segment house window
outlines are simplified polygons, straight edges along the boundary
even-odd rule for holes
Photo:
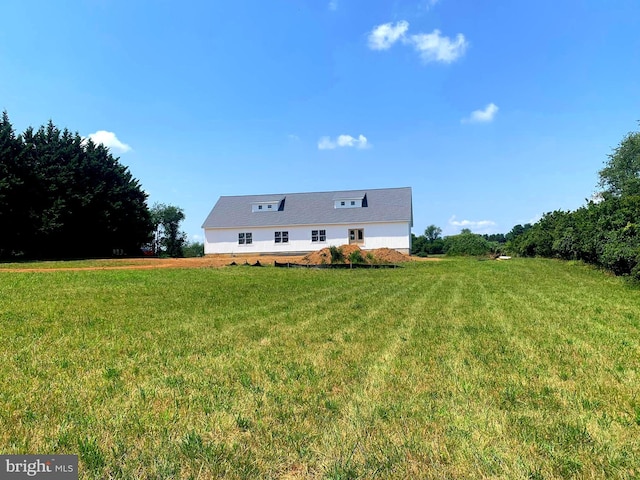
[[[326,240],[326,230],[312,230],[311,234],[311,238],[312,242],[325,242]]]
[[[252,233],[248,232],[243,232],[245,233],[239,233],[238,236],[238,244],[242,245],[247,244],[252,244]]]
[[[272,205],[270,203],[267,207],[268,209],[272,209]]]
[[[363,244],[364,242],[364,230],[362,229],[349,229],[349,244]]]
[[[340,204],[341,206],[345,206],[345,202],[343,201],[341,201]]]
[[[288,243],[288,231],[276,231],[274,237],[275,244],[276,243]]]
[[[262,210],[263,206],[262,205],[258,205],[258,210]]]
[[[351,201],[350,204],[351,206],[355,206],[355,201]]]

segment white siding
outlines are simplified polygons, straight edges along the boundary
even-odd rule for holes
[[[387,247],[407,252],[410,248],[410,225],[406,222],[395,222],[393,223],[382,223],[339,225],[331,225],[276,227],[257,227],[235,228],[205,229],[205,254],[214,254],[218,253],[229,254],[283,253],[292,252],[309,252],[332,246],[337,246],[348,244],[348,229],[364,229],[364,243],[358,246],[364,250]],[[311,230],[326,230],[326,242],[311,242]],[[288,231],[289,243],[275,243],[274,236],[276,231]],[[252,233],[252,244],[238,245],[238,233]]]

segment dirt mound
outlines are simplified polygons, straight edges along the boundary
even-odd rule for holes
[[[302,264],[312,265],[329,264],[331,263],[331,256],[329,248],[326,248],[321,250],[313,252],[304,256],[300,262]]]
[[[411,258],[407,255],[390,248],[379,248],[371,251],[375,259],[380,262],[397,263],[406,262],[411,261]]]
[[[314,265],[327,264],[331,264],[331,255],[330,248],[325,248],[318,251],[310,253],[304,257],[301,262],[303,264]],[[339,247],[342,252],[344,263],[350,263],[349,256],[356,251],[360,251],[363,258],[366,256],[357,245],[343,245]]]
[[[349,257],[354,252],[359,251],[365,263],[397,263],[411,261],[410,257],[392,249],[386,248],[364,251],[360,249],[358,245],[344,245],[340,246],[344,259],[344,263],[350,263]],[[323,249],[306,255],[300,263],[304,264],[312,265],[331,264],[331,255],[329,247]]]

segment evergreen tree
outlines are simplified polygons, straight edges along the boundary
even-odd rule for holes
[[[0,223],[3,227],[0,236],[0,257],[9,256],[16,252],[19,242],[19,233],[17,229],[21,216],[20,208],[21,204],[16,200],[20,197],[19,193],[23,185],[23,180],[18,169],[23,148],[21,140],[15,136],[14,130],[9,120],[8,113],[4,111],[0,120]]]
[[[145,195],[138,180],[134,179],[128,169],[109,153],[107,148],[82,139],[78,133],[58,129],[52,121],[35,131],[30,126],[22,136],[16,138],[5,111],[0,124],[0,217],[10,234],[0,237],[0,255],[33,258],[59,258],[109,256],[115,251],[136,255],[142,245],[150,240],[152,225]]]

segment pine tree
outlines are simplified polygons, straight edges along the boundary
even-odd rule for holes
[[[5,111],[0,125],[0,219],[10,232],[0,237],[0,255],[33,258],[60,258],[110,256],[114,250],[137,255],[141,246],[149,241],[153,227],[146,202],[147,198],[139,182],[104,146],[95,144],[66,129],[62,131],[51,122],[35,131],[30,126],[23,135],[16,138]]]
[[[20,139],[15,136],[14,130],[9,120],[8,114],[4,110],[0,123],[0,223],[3,227],[0,236],[0,257],[12,256],[17,247],[18,227],[18,220],[20,216],[19,191],[23,182],[18,171],[19,160],[22,153],[22,144]]]

